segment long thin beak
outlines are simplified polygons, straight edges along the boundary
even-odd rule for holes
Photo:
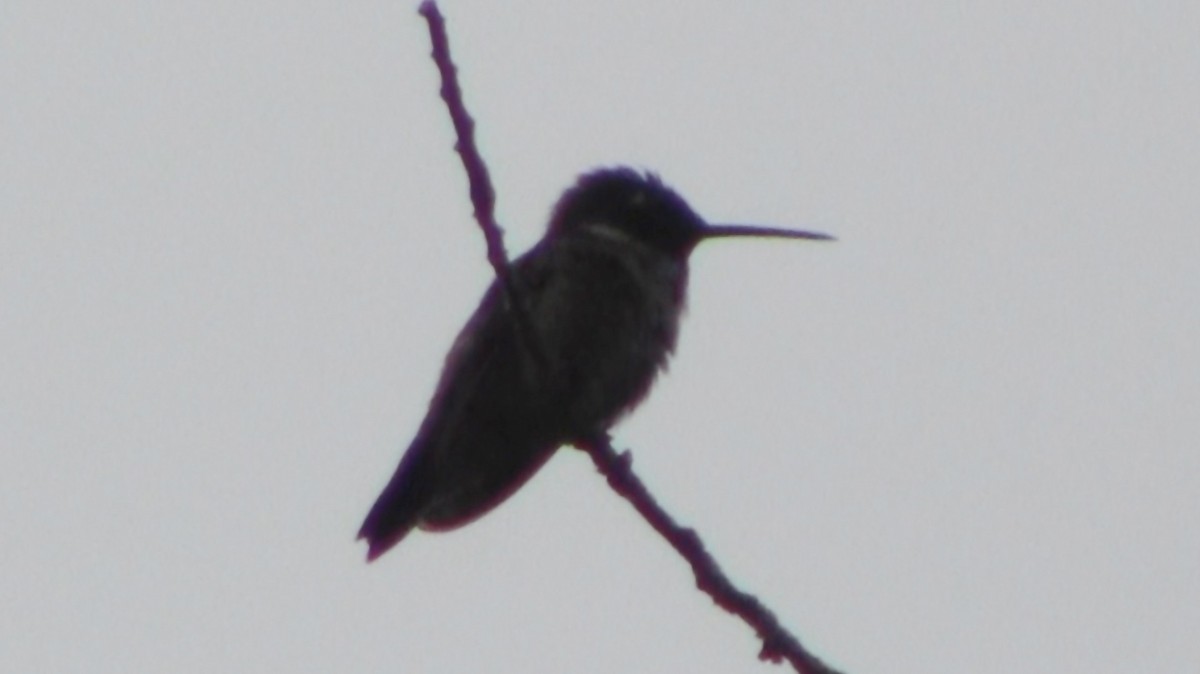
[[[810,240],[832,241],[837,240],[833,236],[823,233],[779,228],[728,224],[716,224],[705,226],[701,239],[728,237],[759,237],[805,239]]]

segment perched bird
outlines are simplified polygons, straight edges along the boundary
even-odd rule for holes
[[[450,349],[426,417],[392,477],[366,517],[358,536],[369,543],[368,560],[374,560],[404,538],[415,527],[436,532],[457,528],[485,514],[525,483],[560,446],[602,433],[643,399],[675,346],[685,298],[688,254],[703,240],[737,236],[827,240],[832,238],[820,233],[760,227],[708,224],[675,192],[654,176],[625,168],[609,168],[586,173],[557,201],[545,237],[512,264],[511,274],[524,310],[524,326],[510,306],[502,284],[494,281]]]

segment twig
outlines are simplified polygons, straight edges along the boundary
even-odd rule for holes
[[[838,674],[837,670],[830,667],[805,649],[799,641],[779,623],[774,614],[755,597],[736,588],[708,552],[699,536],[693,529],[681,527],[660,506],[632,470],[632,454],[628,451],[617,453],[607,435],[600,434],[578,443],[591,457],[598,470],[605,475],[611,488],[631,503],[643,517],[691,566],[699,589],[710,595],[718,606],[739,617],[756,630],[763,644],[759,654],[760,659],[778,663],[786,659],[799,674]]]
[[[612,448],[608,435],[598,434],[594,437],[579,440],[577,444],[588,452],[599,471],[605,475],[611,488],[629,501],[651,526],[671,544],[691,565],[699,588],[710,595],[719,606],[740,617],[756,630],[763,643],[759,658],[776,663],[786,659],[799,674],[839,674],[804,649],[796,638],[780,625],[774,614],[753,596],[737,589],[726,577],[694,531],[680,526],[660,507],[631,469],[632,457],[628,451],[619,454]],[[513,310],[519,337],[540,366],[545,366],[546,357],[521,300],[521,291],[508,263],[499,226],[494,219],[494,193],[486,167],[474,143],[474,122],[465,109],[449,49],[444,20],[434,0],[425,0],[418,11],[428,21],[433,47],[432,55],[442,78],[441,95],[447,105],[457,135],[456,150],[461,156],[468,178],[475,217],[486,237],[489,261],[502,285],[509,305]]]
[[[456,69],[450,55],[444,17],[433,0],[427,0],[419,6],[419,13],[427,20],[432,44],[432,57],[439,70],[442,82],[440,94],[447,106],[456,134],[455,150],[459,153],[468,178],[470,198],[474,208],[474,216],[485,236],[488,259],[503,289],[506,300],[513,313],[518,338],[539,367],[545,370],[547,356],[534,330],[525,305],[520,301],[522,295],[518,280],[512,271],[503,242],[503,233],[494,216],[495,194],[486,165],[477,149],[474,139],[474,121],[467,112],[457,79]]]

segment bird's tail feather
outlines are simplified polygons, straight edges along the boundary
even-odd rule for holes
[[[358,533],[358,539],[368,541],[367,562],[373,561],[398,543],[417,525],[426,501],[427,480],[422,480],[418,474],[422,468],[424,452],[409,452],[401,462],[393,476],[368,513]]]

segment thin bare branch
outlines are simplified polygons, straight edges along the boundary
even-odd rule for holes
[[[692,566],[698,588],[710,595],[719,606],[740,617],[756,631],[763,643],[759,658],[777,663],[787,660],[799,674],[839,674],[805,649],[796,638],[780,625],[774,614],[755,597],[736,588],[723,573],[694,530],[679,526],[656,502],[632,469],[632,456],[628,451],[618,454],[605,433],[579,440],[577,444],[589,454],[600,472],[605,475],[611,488],[630,502],[643,517]],[[450,55],[444,20],[434,1],[425,0],[418,11],[427,19],[433,46],[432,55],[442,78],[441,95],[447,105],[457,135],[456,150],[461,156],[468,178],[475,217],[485,235],[489,261],[502,285],[509,305],[513,309],[519,337],[538,365],[545,366],[545,354],[529,320],[517,280],[512,273],[503,244],[502,231],[494,219],[495,194],[485,165],[474,143],[474,122],[466,110]]]
[[[698,534],[692,529],[680,526],[659,505],[632,469],[632,454],[628,451],[617,453],[607,435],[600,434],[579,442],[580,447],[588,453],[599,471],[605,475],[611,488],[631,503],[643,517],[691,566],[699,589],[710,595],[718,606],[739,617],[755,629],[763,644],[759,654],[760,659],[778,663],[785,660],[800,674],[838,674],[837,670],[830,667],[804,648],[800,641],[782,626],[773,613],[754,596],[736,588],[707,550]]]
[[[486,165],[476,146],[474,138],[474,121],[467,111],[457,79],[456,68],[451,57],[444,19],[435,1],[427,0],[419,6],[419,12],[428,23],[432,46],[431,56],[438,68],[442,82],[440,93],[447,106],[456,134],[455,150],[459,153],[469,182],[469,192],[476,220],[485,235],[488,259],[502,286],[506,300],[514,315],[517,334],[536,364],[544,369],[546,362],[545,352],[532,326],[525,303],[519,301],[522,297],[519,281],[511,269],[503,241],[503,233],[494,216],[495,194]]]

